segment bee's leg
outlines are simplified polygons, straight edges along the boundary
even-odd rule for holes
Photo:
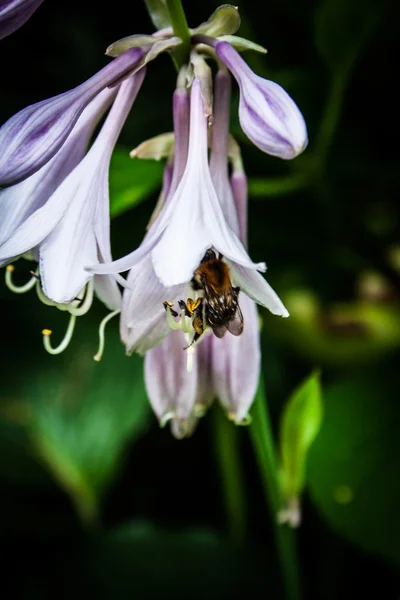
[[[238,287],[234,287],[232,288],[234,292],[236,295],[237,296],[238,296],[240,291],[241,291],[241,289],[238,285]]]
[[[202,334],[195,332],[193,338],[189,344],[185,347],[182,349],[186,350],[191,347],[194,343],[198,341]]]
[[[219,253],[219,257],[218,255],[219,260],[223,260],[224,256],[223,257],[222,253]]]
[[[166,300],[163,304],[164,307],[167,313],[170,312],[173,317],[177,317],[178,315],[178,314],[174,309],[173,311],[172,306],[173,304],[167,301]]]

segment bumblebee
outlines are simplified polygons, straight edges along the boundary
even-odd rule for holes
[[[236,336],[242,335],[244,325],[243,316],[238,301],[240,288],[232,286],[229,267],[222,259],[221,255],[217,256],[213,249],[208,249],[199,266],[194,273],[191,281],[191,285],[194,291],[202,292],[203,296],[195,300],[188,298],[186,304],[182,299],[177,303],[186,316],[192,319],[192,323],[195,334],[189,346],[197,341],[207,328],[211,328],[215,336],[221,339],[227,331]],[[171,304],[166,302],[164,306],[169,309],[174,317],[179,315],[171,309]]]

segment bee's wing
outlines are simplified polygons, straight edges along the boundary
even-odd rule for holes
[[[212,327],[213,332],[216,337],[221,338],[224,336],[227,330],[227,327],[224,325],[220,325],[222,326],[218,326]]]
[[[242,334],[244,325],[244,321],[242,313],[240,308],[238,304],[237,309],[234,318],[228,322],[227,327],[230,333],[235,336],[238,336]]]

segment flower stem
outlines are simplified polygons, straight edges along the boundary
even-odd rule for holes
[[[320,124],[315,146],[315,153],[318,157],[322,167],[325,162],[334,138],[334,135],[338,125],[341,113],[348,81],[350,74],[350,66],[345,65],[341,68],[333,72],[328,97]]]
[[[175,62],[178,69],[187,61],[190,53],[191,41],[191,36],[186,17],[181,0],[166,0],[166,2],[174,34],[182,40],[182,44],[174,53]]]
[[[273,525],[276,545],[280,563],[284,589],[287,600],[301,600],[300,576],[296,552],[294,529],[278,524],[277,516],[282,506],[282,502],[277,462],[270,420],[264,390],[263,381],[261,377],[252,413],[253,420],[250,428],[250,432],[258,465],[264,488]]]
[[[216,450],[219,466],[220,478],[229,530],[232,541],[238,546],[243,545],[246,537],[246,503],[244,491],[245,487],[243,479],[242,468],[237,427],[236,427],[228,420],[223,412],[219,407],[215,407],[213,411],[214,423],[214,430]]]

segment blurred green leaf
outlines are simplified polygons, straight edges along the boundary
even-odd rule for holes
[[[333,529],[365,549],[379,554],[400,565],[400,489],[399,468],[400,444],[400,413],[398,399],[398,385],[396,370],[374,369],[335,383],[324,391],[324,420],[321,430],[310,451],[308,469],[308,483],[312,499]]]
[[[165,0],[144,0],[150,17],[156,29],[162,29],[171,26],[169,14],[166,4]]]
[[[28,425],[28,430],[38,455],[64,490],[70,495],[80,516],[84,522],[96,521],[99,502],[106,486],[118,472],[125,448],[144,432],[148,424],[150,412],[143,381],[143,361],[139,356],[125,357],[117,332],[107,334],[105,356],[99,364],[93,360],[93,351],[84,346],[78,348],[73,357],[66,365],[37,373],[29,382],[29,394],[32,404],[32,415]]]
[[[322,418],[322,403],[320,379],[320,372],[314,372],[294,391],[286,405],[282,416],[280,434],[281,471],[283,491],[287,499],[299,497],[304,487],[306,464],[308,452],[320,429]]]
[[[142,202],[161,187],[163,171],[163,164],[159,162],[135,159],[130,158],[128,149],[120,146],[115,149],[112,156],[110,170],[110,213],[112,218],[120,215]]]
[[[379,0],[323,0],[315,13],[315,43],[319,54],[331,69],[350,69],[356,59],[363,48],[369,41],[380,22],[386,2]]]

